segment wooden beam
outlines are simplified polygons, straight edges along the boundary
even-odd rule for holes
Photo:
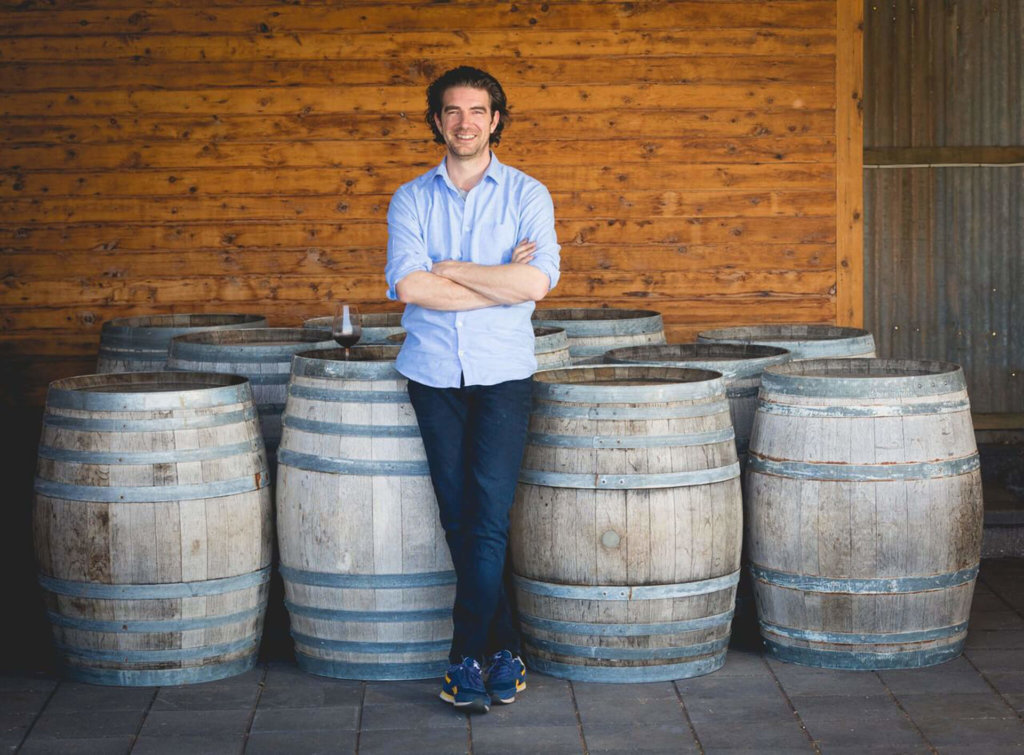
[[[863,241],[863,4],[860,0],[837,0],[836,36],[836,149],[837,248],[836,253],[836,324],[861,328],[864,314],[863,293],[864,277]]]
[[[1024,413],[972,413],[973,426],[976,431],[981,430],[1024,430]]]
[[[953,146],[951,147],[903,147],[869,148],[864,150],[864,166],[929,166],[952,165],[1024,165],[1024,146]]]

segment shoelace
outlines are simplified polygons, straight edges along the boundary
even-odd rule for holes
[[[514,668],[513,659],[505,656],[504,654],[499,654],[494,660],[490,668],[489,674],[490,680],[504,680],[514,676]]]

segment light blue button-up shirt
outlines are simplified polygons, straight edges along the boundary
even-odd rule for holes
[[[433,263],[450,259],[487,265],[507,264],[517,243],[527,238],[538,245],[531,265],[547,274],[552,289],[559,279],[559,246],[555,234],[553,205],[549,192],[541,183],[514,168],[503,164],[493,155],[482,180],[463,198],[448,176],[444,161],[436,168],[397,189],[389,205],[386,279],[389,299],[397,300],[396,284],[412,271],[431,271]],[[407,304],[402,322],[407,334],[395,368],[409,379],[437,388],[458,387],[464,375],[465,385],[488,385],[531,376],[536,369],[532,322],[533,300],[513,305],[500,305],[474,310],[449,312],[434,310]]]

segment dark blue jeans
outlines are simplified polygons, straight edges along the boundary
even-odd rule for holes
[[[458,580],[453,614],[454,632],[450,656],[452,664],[470,656],[483,663],[488,656],[504,648],[519,653],[519,637],[507,565],[509,516],[525,445],[532,390],[532,377],[488,386],[465,386],[458,388],[434,388],[409,380],[408,391],[420,427],[443,528]]]

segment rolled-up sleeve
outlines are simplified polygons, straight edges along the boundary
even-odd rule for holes
[[[387,286],[387,297],[391,300],[398,300],[396,286],[401,280],[414,271],[431,271],[432,263],[427,251],[421,227],[417,219],[412,192],[408,186],[402,186],[393,196],[387,213],[388,239],[385,275]]]
[[[549,279],[549,291],[557,285],[560,275],[560,246],[557,241],[555,225],[553,202],[547,189],[538,182],[533,182],[525,195],[521,213],[521,238],[527,238],[536,243],[537,247],[530,264],[545,273]]]

